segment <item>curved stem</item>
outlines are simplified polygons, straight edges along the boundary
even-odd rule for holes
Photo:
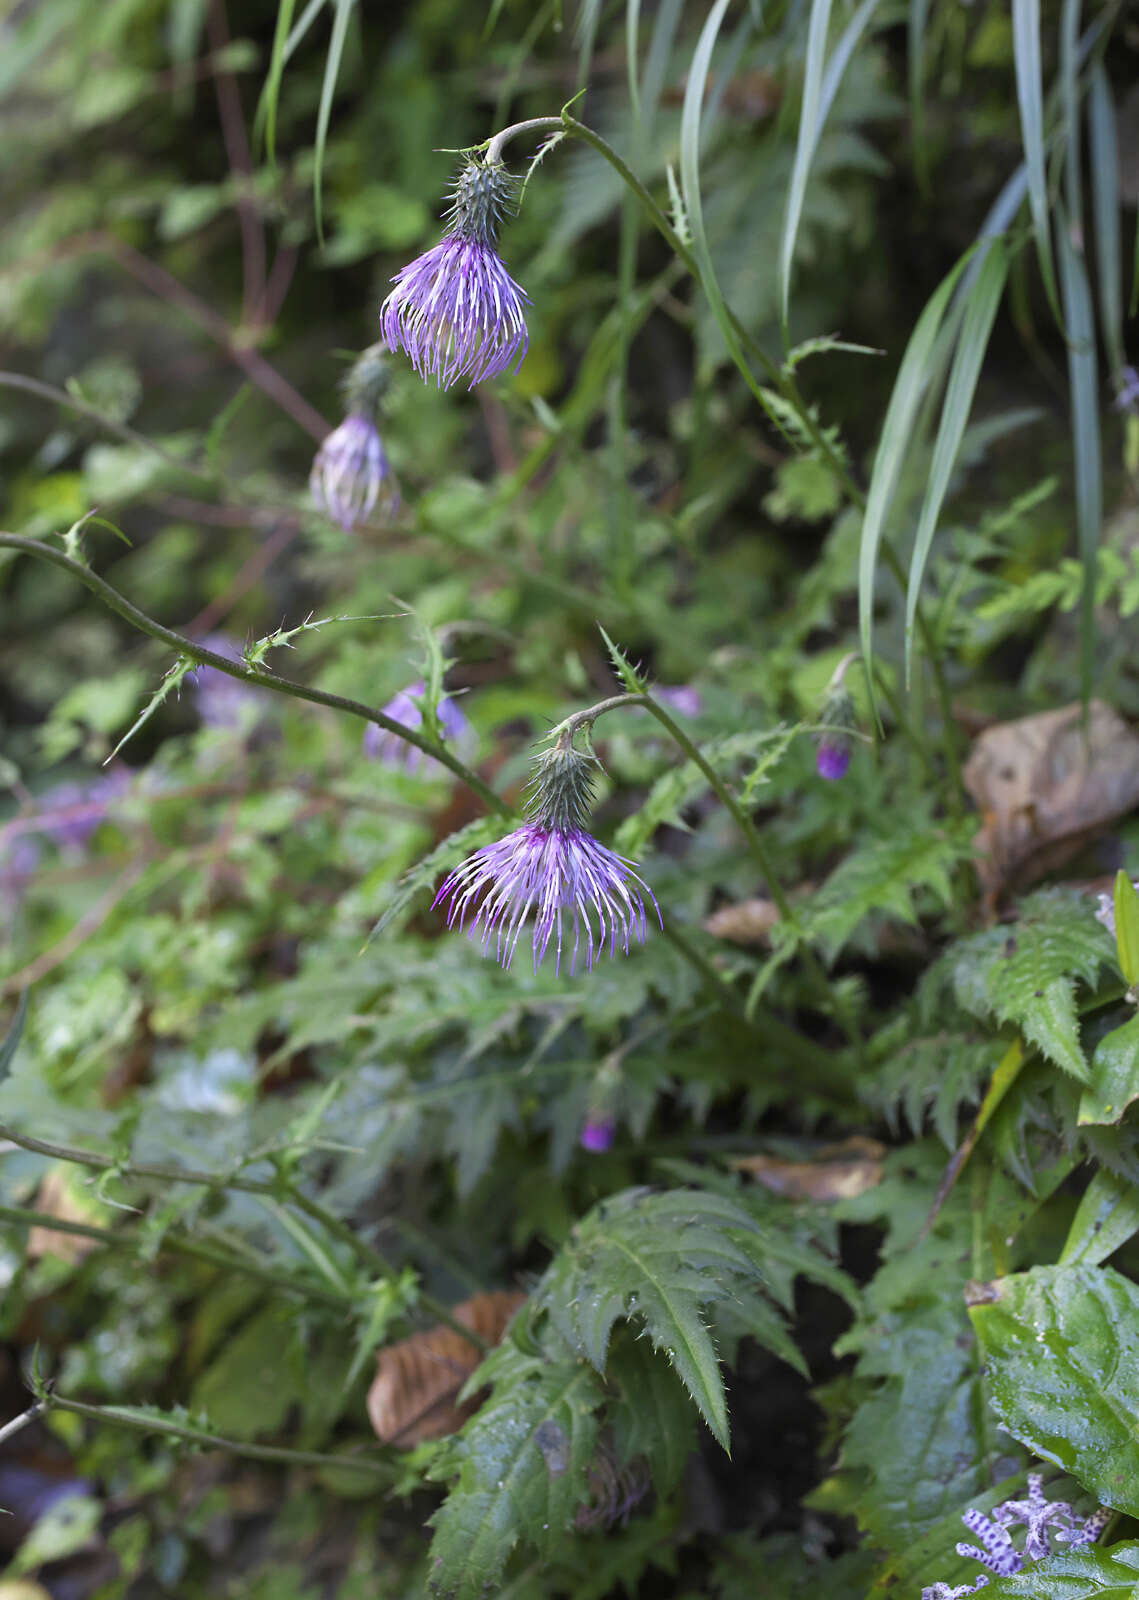
[[[370,1460],[364,1457],[298,1450],[278,1446],[258,1445],[230,1439],[170,1421],[163,1417],[123,1407],[95,1405],[72,1400],[46,1389],[39,1402],[43,1411],[60,1410],[112,1425],[183,1440],[203,1448],[224,1450],[237,1456],[295,1466],[310,1466],[361,1472],[390,1481],[393,1475],[391,1466],[385,1461]]]
[[[121,1179],[198,1185],[212,1189],[229,1189],[287,1200],[323,1226],[331,1234],[345,1243],[367,1271],[394,1278],[396,1270],[379,1251],[357,1235],[345,1222],[283,1178],[265,1180],[163,1164],[122,1164],[100,1153],[44,1141],[22,1133],[5,1124],[0,1124],[0,1141],[6,1140],[31,1152],[98,1171],[114,1171]],[[445,1303],[428,1294],[419,1293],[418,1304],[482,1351],[486,1349],[485,1341],[458,1320]]]
[[[524,133],[539,131],[555,131],[563,128],[563,118],[559,116],[548,116],[529,119],[507,127],[494,135],[485,145],[485,164],[496,165],[501,162],[503,149],[510,140]]]
[[[69,573],[134,627],[177,651],[180,655],[246,683],[253,684],[287,696],[346,712],[373,723],[439,761],[476,793],[493,810],[505,818],[513,817],[512,808],[444,745],[419,730],[408,727],[383,712],[360,702],[315,689],[245,663],[236,663],[155,622],[90,569],[43,542],[0,531],[0,548],[10,548],[46,561]]]

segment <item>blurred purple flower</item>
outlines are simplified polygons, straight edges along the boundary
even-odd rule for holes
[[[10,833],[0,857],[0,903],[11,915],[21,903],[27,886],[33,877],[41,856],[40,844],[28,835],[6,829],[4,833]]]
[[[83,850],[115,801],[129,789],[133,777],[126,768],[117,768],[104,775],[85,784],[70,782],[58,785],[42,794],[36,814],[29,822],[29,828],[54,840],[61,848],[74,855]]]
[[[1119,373],[1119,388],[1112,407],[1117,410],[1134,412],[1139,409],[1139,373],[1134,366],[1124,366]]]
[[[471,387],[521,365],[529,345],[524,311],[530,299],[509,274],[496,250],[497,222],[511,208],[515,183],[500,164],[485,165],[472,161],[457,178],[446,237],[397,273],[380,313],[381,332],[390,349],[403,349],[420,375],[446,389],[465,378]]]
[[[835,781],[842,779],[849,769],[851,757],[850,745],[845,735],[839,734],[826,734],[820,739],[816,754],[816,765],[819,776],[826,780]]]
[[[209,728],[235,730],[240,728],[244,719],[245,709],[257,701],[256,690],[212,666],[204,665],[195,668],[187,677],[195,686],[198,713],[202,724]],[[197,641],[202,647],[237,664],[243,663],[243,654],[239,647],[223,634],[210,634]]]
[[[375,723],[368,723],[363,736],[363,751],[366,757],[415,773],[422,767],[438,769],[439,764],[416,747]],[[386,715],[408,728],[417,729],[422,725],[423,715],[416,701],[427,692],[424,682],[418,681],[395,695],[382,709]],[[459,745],[468,745],[473,741],[474,731],[468,719],[452,698],[445,696],[438,702],[437,713],[444,738]]]
[[[614,1141],[616,1130],[616,1123],[612,1117],[599,1114],[591,1113],[587,1118],[582,1128],[580,1139],[581,1147],[593,1153],[603,1153],[610,1149]]]
[[[463,928],[469,911],[475,910],[469,936],[474,937],[481,927],[484,957],[494,940],[496,958],[508,969],[530,910],[535,912],[531,944],[536,972],[556,931],[556,971],[560,971],[566,913],[572,915],[573,944],[569,972],[574,971],[584,928],[587,970],[603,954],[607,940],[611,957],[619,946],[628,954],[630,935],[643,943],[646,933],[645,895],[660,920],[656,899],[628,861],[607,849],[582,828],[550,826],[540,819],[528,822],[504,838],[480,850],[448,875],[432,904],[451,902],[446,924]]]
[[[315,457],[310,475],[310,490],[315,504],[348,532],[370,515],[383,493],[382,511],[386,514],[396,511],[399,501],[398,492],[377,427],[367,416],[355,413],[347,416],[341,424],[325,438]]]
[[[978,1561],[997,1577],[1010,1576],[1023,1570],[1026,1562],[1032,1562],[1051,1556],[1050,1526],[1056,1524],[1055,1539],[1074,1548],[1097,1541],[1112,1513],[1102,1506],[1082,1521],[1065,1500],[1049,1501],[1044,1494],[1042,1473],[1029,1473],[1027,1499],[1004,1501],[995,1507],[991,1518],[979,1510],[970,1508],[961,1517],[967,1528],[979,1538],[984,1548],[966,1543],[957,1543],[957,1555]],[[989,1575],[983,1574],[971,1583],[955,1586],[939,1582],[922,1589],[922,1600],[956,1600],[989,1586]],[[1023,1554],[1014,1547],[1007,1528],[1023,1523],[1028,1530]]]
[[[668,708],[690,717],[698,716],[702,708],[702,698],[698,690],[690,685],[679,685],[671,687],[656,686],[653,691],[655,697]]]

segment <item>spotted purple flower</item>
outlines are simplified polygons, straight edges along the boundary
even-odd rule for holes
[[[363,753],[369,758],[414,774],[422,767],[438,769],[439,765],[417,748],[375,723],[368,723],[363,736]],[[411,729],[419,728],[424,718],[416,701],[425,694],[425,684],[420,681],[397,693],[382,709],[387,716]],[[445,695],[438,703],[437,712],[444,738],[461,746],[473,742],[473,730],[469,721],[456,702]]]
[[[616,1130],[616,1124],[613,1117],[591,1113],[583,1125],[580,1138],[582,1148],[593,1153],[602,1153],[608,1151],[613,1144]]]
[[[979,1538],[983,1547],[959,1542],[956,1547],[958,1555],[978,1561],[994,1575],[1002,1577],[1021,1572],[1026,1564],[1051,1556],[1050,1531],[1055,1526],[1055,1538],[1073,1548],[1095,1542],[1111,1517],[1111,1511],[1101,1507],[1081,1522],[1067,1501],[1048,1501],[1043,1492],[1043,1474],[1036,1472],[1028,1474],[1028,1492],[1025,1500],[1008,1499],[995,1507],[991,1517],[972,1507],[961,1515],[966,1527]],[[923,1588],[921,1600],[956,1600],[988,1586],[990,1576],[983,1574],[970,1583],[954,1587],[941,1582]],[[1007,1530],[1021,1523],[1028,1529],[1023,1553],[1017,1550]]]
[[[382,511],[388,515],[398,507],[398,492],[376,424],[363,414],[351,413],[324,441],[316,454],[310,475],[310,488],[315,504],[348,532],[370,515],[382,498]]]
[[[447,876],[433,904],[449,903],[448,926],[464,927],[468,914],[474,912],[469,936],[481,932],[483,954],[488,955],[493,940],[496,959],[508,968],[530,911],[535,914],[531,941],[535,972],[555,935],[556,971],[560,967],[567,931],[565,924],[572,919],[571,975],[575,968],[584,934],[586,967],[590,969],[609,944],[609,955],[629,951],[630,936],[643,943],[646,935],[645,894],[660,919],[655,897],[627,860],[608,849],[579,827],[563,828],[532,820],[496,843],[482,848]]]
[[[529,347],[525,313],[530,298],[511,277],[496,250],[497,223],[512,206],[514,184],[500,163],[490,166],[471,162],[457,178],[446,237],[395,275],[392,289],[380,310],[380,327],[389,348],[404,350],[421,376],[447,389],[464,378],[471,388],[512,368],[517,371]]]

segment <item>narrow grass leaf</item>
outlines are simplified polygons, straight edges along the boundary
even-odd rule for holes
[[[825,50],[831,0],[816,0],[808,31],[807,66],[796,154],[789,188],[780,251],[781,316],[785,346],[789,344],[788,327],[790,282],[794,253],[811,168],[821,135],[843,77],[859,41],[878,6],[880,0],[864,0],[851,19],[834,50],[829,63],[824,65]]]
[[[913,547],[906,602],[905,650],[906,678],[908,685],[912,664],[913,630],[925,568],[939,516],[959,452],[973,402],[976,386],[1007,275],[1008,257],[1000,240],[988,245],[977,281],[965,303],[964,320],[955,353],[934,450],[930,475]]]
[[[911,0],[908,21],[908,77],[911,123],[911,140],[915,175],[922,192],[929,193],[928,158],[925,125],[924,83],[925,75],[925,41],[928,18],[929,0]]]
[[[1102,466],[1097,397],[1097,361],[1090,287],[1084,261],[1073,244],[1066,218],[1058,230],[1064,315],[1068,334],[1068,364],[1071,395],[1078,547],[1084,573],[1080,626],[1081,697],[1085,704],[1090,696],[1093,673],[1095,641],[1095,568],[1102,516]]]
[[[831,0],[812,0],[807,39],[804,85],[795,159],[789,189],[780,250],[781,315],[785,345],[790,345],[787,331],[791,262],[812,159],[816,145],[822,85],[826,62],[826,49],[831,11]]]
[[[1041,24],[1039,0],[1012,0],[1014,63],[1030,208],[1040,267],[1050,302],[1060,322],[1050,229],[1043,124],[1043,100],[1041,54]]]
[[[307,34],[313,23],[329,0],[311,0],[289,35],[284,48],[284,61],[286,65]]]
[[[1113,373],[1116,378],[1124,367],[1119,170],[1119,157],[1115,114],[1109,82],[1102,64],[1097,62],[1092,70],[1088,101],[1091,187],[1095,230],[1099,296],[1100,322]]]
[[[333,0],[335,10],[319,105],[315,145],[314,184],[314,208],[318,235],[323,239],[322,198],[322,168],[332,105],[347,35],[347,30],[354,0]]]
[[[295,0],[280,0],[272,45],[268,72],[257,109],[254,124],[255,139],[264,134],[265,148],[269,161],[275,163],[275,144],[278,103],[285,61],[285,48],[291,28],[295,7]]]
[[[917,413],[935,364],[932,357],[947,306],[974,247],[970,249],[943,280],[923,310],[906,349],[891,396],[872,473],[863,522],[859,558],[859,610],[862,651],[867,667],[867,679],[873,699],[871,674],[874,588],[875,571],[887,511],[912,434]]]

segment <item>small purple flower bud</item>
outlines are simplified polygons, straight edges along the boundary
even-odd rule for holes
[[[375,423],[364,415],[352,413],[324,440],[314,460],[310,478],[310,488],[315,504],[348,532],[369,516],[384,495],[381,510],[386,516],[398,507],[398,491]]]
[[[848,742],[843,737],[830,735],[823,738],[818,745],[816,755],[816,765],[819,776],[830,781],[841,780],[849,770],[851,754]]]
[[[404,350],[423,379],[433,379],[444,389],[465,378],[471,387],[521,365],[529,346],[525,310],[530,298],[510,276],[496,250],[497,229],[501,217],[513,209],[516,184],[502,165],[470,162],[456,180],[447,233],[440,242],[397,273],[380,313],[381,332],[389,348]]]
[[[529,914],[533,910],[532,953],[536,972],[556,931],[556,971],[560,971],[566,918],[572,917],[573,946],[569,966],[573,974],[584,931],[587,971],[604,952],[607,941],[613,957],[619,944],[627,955],[631,936],[643,943],[646,936],[645,896],[660,920],[659,905],[630,862],[604,847],[581,826],[592,795],[591,760],[562,740],[540,760],[530,805],[531,819],[506,837],[478,851],[448,875],[432,904],[450,903],[446,924],[463,926],[472,909],[471,937],[481,930],[484,957],[494,940],[496,959],[508,968]]]
[[[611,1117],[591,1114],[583,1125],[580,1138],[581,1147],[592,1153],[603,1153],[609,1150],[613,1144],[616,1130],[616,1123]]]
[[[375,723],[369,723],[365,729],[362,745],[365,756],[414,774],[422,767],[439,769],[439,765],[417,748]],[[426,685],[421,680],[396,694],[382,709],[386,715],[408,728],[415,729],[422,725],[423,715],[416,701],[426,693]],[[473,744],[474,732],[468,719],[452,698],[444,695],[436,708],[444,739],[460,746]]]

